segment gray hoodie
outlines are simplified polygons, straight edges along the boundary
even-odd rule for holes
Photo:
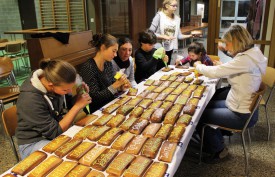
[[[210,78],[217,78],[228,77],[228,81],[231,86],[231,88],[229,92],[226,100],[226,104],[229,109],[236,112],[243,113],[250,113],[249,107],[253,99],[253,94],[258,90],[262,80],[261,77],[265,72],[267,65],[267,59],[257,47],[254,47],[242,53],[238,53],[233,59],[228,62],[221,65],[216,66],[212,66],[198,65],[196,68],[199,72]]]
[[[63,132],[58,122],[61,120],[62,116],[63,104],[64,100],[64,96],[48,93],[38,78],[42,73],[43,75],[43,70],[39,69],[33,73],[32,77],[27,79],[20,88],[20,94],[17,103],[18,126],[16,130],[16,136],[18,140],[18,145],[28,144],[39,141],[45,139],[51,140],[63,133]]]

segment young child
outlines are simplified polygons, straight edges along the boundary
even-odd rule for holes
[[[187,57],[182,59],[178,59],[176,62],[176,65],[183,65],[187,63],[191,64],[189,65],[192,66],[193,66],[196,61],[200,61],[203,64],[209,66],[213,66],[213,63],[209,57],[207,56],[206,51],[202,44],[198,42],[192,42],[188,48],[188,55]]]

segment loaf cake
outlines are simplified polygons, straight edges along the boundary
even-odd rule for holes
[[[165,80],[167,81],[164,81],[161,85],[161,86],[167,88],[165,87],[169,87],[169,85],[173,82],[169,81]],[[170,77],[170,76],[169,75],[169,77]]]
[[[116,114],[121,114],[125,116],[129,114],[134,108],[136,106],[129,104],[124,105],[120,106],[121,107],[117,110]]]
[[[122,129],[120,128],[113,128],[111,129],[107,132],[98,140],[98,144],[99,144],[103,145],[108,146],[122,133]]]
[[[128,102],[129,105],[137,106],[142,100],[142,98],[141,97],[137,97],[133,99]]]
[[[159,86],[164,82],[160,80],[155,80],[153,84],[151,84],[155,86]]]
[[[136,123],[135,122],[131,128],[130,127],[130,132],[137,135],[141,134],[141,133],[144,129],[149,123],[148,120],[143,119],[139,119]]]
[[[94,132],[87,137],[88,139],[92,141],[96,141],[106,133],[110,128],[111,127],[105,126],[99,126]]]
[[[177,122],[177,126],[179,123],[179,125],[183,125],[188,126],[192,118],[193,117],[187,114],[184,114],[180,116]]]
[[[112,114],[114,111],[120,107],[120,104],[112,103],[114,104],[110,104],[110,105],[103,109],[102,113],[107,114]]]
[[[199,89],[196,89],[193,93],[193,97],[196,98],[200,99],[202,96],[204,91]]]
[[[127,132],[123,133],[120,137],[119,136],[116,140],[112,145],[112,148],[118,150],[123,151],[129,142],[134,138],[134,134],[133,134],[129,132]]]
[[[92,163],[99,155],[105,151],[106,147],[100,146],[95,146],[95,147],[86,153],[79,161],[80,164],[85,165],[89,167],[90,167]]]
[[[188,104],[193,104],[191,105],[197,106],[199,102],[199,99],[197,98],[192,97],[194,98],[190,98],[188,102]]]
[[[179,84],[180,86],[180,82],[174,81],[174,83],[173,81],[169,87],[174,88],[178,87]]]
[[[145,175],[143,176],[146,177],[164,177],[165,174],[168,167],[169,166],[165,163],[159,162],[154,162],[147,171]]]
[[[196,109],[195,108],[197,107],[192,104],[186,104],[183,109],[183,113],[188,114],[192,116],[194,115]]]
[[[117,104],[122,105],[126,103],[132,99],[131,97],[127,96],[121,96],[123,97],[119,97],[121,98],[115,102]]]
[[[119,127],[125,131],[128,131],[133,124],[139,119],[134,117],[129,117],[127,120],[122,123]]]
[[[104,171],[111,162],[116,156],[118,154],[118,150],[113,149],[109,149],[109,148],[104,151],[104,152],[100,154],[94,162],[92,162],[91,167],[97,170]]]
[[[164,72],[168,72],[174,69],[170,67],[166,67],[161,70]]]
[[[105,177],[105,175],[101,172],[94,170],[93,170],[85,177]]]
[[[128,169],[125,170],[124,177],[142,177],[142,176],[147,169],[150,165],[152,162],[152,160],[148,158],[141,156],[137,156],[136,158],[131,164]]]
[[[73,136],[75,137],[73,138],[78,139],[82,139],[82,140],[86,139],[86,137],[92,133],[92,132],[96,130],[97,126],[91,125],[87,125],[87,126],[83,128]]]
[[[47,158],[47,154],[44,152],[40,151],[36,151],[32,153],[27,157],[18,163],[11,171],[12,172],[17,174],[23,176],[26,174],[38,165],[44,160]]]
[[[165,141],[162,145],[158,159],[160,161],[169,162],[169,163],[171,162],[177,146],[177,143],[173,142]]]
[[[163,92],[162,91],[166,88],[168,87],[160,86],[156,88],[152,91],[154,92],[157,93]]]
[[[173,73],[174,74],[170,74],[172,75],[168,78],[168,81],[175,81],[177,79],[177,75]],[[176,73],[179,74],[181,73]]]
[[[168,112],[167,113],[164,119],[163,123],[166,124],[170,124],[174,125],[178,118],[180,112],[171,110]]]
[[[196,79],[193,83],[193,84],[200,85],[202,84],[204,80],[202,79]]]
[[[151,100],[153,99],[143,99],[138,106],[143,107],[145,109],[149,107],[150,105],[150,103],[151,105],[153,101]]]
[[[149,109],[152,108],[150,109],[155,109],[160,107],[162,105],[162,101],[158,100],[154,101],[149,107]]]
[[[60,164],[61,164],[63,160],[60,158],[53,155],[51,156],[50,156],[36,167],[36,168],[29,173],[28,177],[43,177],[47,175],[49,173]]]
[[[122,175],[124,171],[128,166],[135,158],[135,156],[131,154],[123,153],[122,153],[118,155],[111,163],[108,167],[106,171],[107,173],[112,174],[117,176],[121,176]]]
[[[190,83],[195,79],[193,77],[189,76],[187,76],[184,81],[186,83]]]
[[[69,153],[66,157],[68,159],[77,161],[85,154],[96,145],[95,143],[87,142],[82,142],[82,143]]]
[[[177,87],[180,87],[184,89],[185,89],[190,85],[187,83],[182,83]]]
[[[161,93],[154,99],[158,101],[162,101],[169,95],[167,93]]]
[[[121,114],[118,114],[114,116],[106,125],[110,127],[117,127],[125,120],[125,116]]]
[[[140,98],[144,98],[152,91],[147,90],[143,90],[139,95],[136,96]]]
[[[165,110],[164,113],[165,114],[168,112],[173,105],[173,103],[171,102],[166,101],[164,102],[163,103],[160,108],[163,108]]]
[[[136,118],[140,117],[144,110],[144,108],[137,106],[139,107],[134,108],[131,112],[129,116],[132,117],[136,117]]]
[[[155,81],[151,79],[147,79],[145,83],[144,84],[145,86],[149,86],[153,84],[154,82]]]
[[[134,138],[133,139],[128,145],[125,151],[126,153],[135,154],[135,155],[139,154],[140,151],[143,145],[147,139],[147,137],[143,136],[139,135],[141,136],[137,136]]]
[[[83,139],[73,139],[68,142],[64,144],[60,147],[54,152],[58,157],[62,158],[66,155],[76,147],[81,144],[82,140]]]
[[[145,143],[142,148],[141,153],[141,155],[154,159],[156,156],[159,150],[162,143],[162,139],[161,138],[157,138],[155,137],[153,138],[149,138]]]
[[[155,135],[162,125],[159,123],[152,123],[148,125],[142,133],[142,135],[150,138],[155,136]]]
[[[67,142],[72,138],[70,137],[65,135],[61,135],[59,136],[50,142],[42,148],[45,151],[49,153],[51,153],[55,151],[61,146]]]
[[[190,85],[185,89],[190,90],[194,91],[197,87],[197,85],[192,84]]]
[[[166,81],[170,76],[171,75],[164,74],[164,76],[163,74],[159,80],[164,81]]]
[[[185,89],[181,94],[181,96],[185,96],[189,98],[190,98],[192,94],[192,90],[189,90]]]
[[[63,177],[69,173],[77,164],[77,162],[69,161],[64,161],[50,173],[49,174],[47,177],[59,177],[63,176]]]
[[[178,143],[182,137],[183,133],[184,135],[185,130],[185,126],[180,125],[176,125],[173,129],[168,139],[170,142],[174,142]]]
[[[173,125],[169,124],[166,124],[162,125],[162,126],[155,136],[156,137],[160,138],[164,140],[166,140],[171,131],[173,127]]]
[[[97,115],[92,114],[88,115],[75,123],[75,125],[84,127],[85,126],[89,124],[93,121],[98,118],[98,115]]]
[[[171,109],[172,111],[179,112],[179,114],[182,110],[184,106],[185,105],[179,104],[174,104]]]
[[[129,87],[129,92],[128,90],[127,95],[132,96],[136,96],[138,92],[138,89],[136,88],[131,87],[130,89]]]
[[[164,93],[165,93],[169,95],[169,94],[173,92],[175,88],[169,87],[168,87],[161,92]]]
[[[108,114],[104,114],[94,122],[93,125],[102,126],[106,124],[113,116],[114,115]]]
[[[86,175],[92,170],[88,167],[80,164],[78,165],[71,170],[66,176],[67,177],[86,177]]]
[[[156,86],[150,85],[152,86],[147,87],[146,90],[150,91],[150,92],[154,90],[154,89],[158,87]]]
[[[144,98],[154,100],[158,97],[159,93],[152,92],[150,93]]]
[[[188,76],[192,73],[188,71],[189,72],[184,72],[179,75],[183,76]]]
[[[148,109],[144,111],[142,115],[141,114],[140,119],[150,120],[151,115],[152,115],[155,110],[156,109],[150,108],[148,108]]]
[[[198,85],[197,90],[202,90],[204,92],[206,88],[206,86],[202,85]]]
[[[186,76],[178,76],[176,80],[174,81],[182,83],[184,81],[185,77]]]
[[[190,67],[186,65],[176,65],[175,68],[182,69],[188,69]]]
[[[165,100],[166,101],[168,101],[174,103],[176,100],[178,96],[179,95],[173,95],[171,94],[170,96],[169,94]]]
[[[158,108],[156,109],[155,109],[150,119],[150,121],[154,123],[158,123],[162,122],[162,120],[165,114],[165,109],[163,108]]]

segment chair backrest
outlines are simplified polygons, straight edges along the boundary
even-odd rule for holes
[[[0,57],[0,77],[3,77],[9,75],[12,71],[14,67],[12,62],[11,59],[12,58],[6,57]]]
[[[7,55],[8,54],[15,54],[20,53],[22,48],[22,44],[19,42],[20,43],[8,44],[7,43],[5,50]]]
[[[275,68],[269,67],[268,68],[267,66],[265,75],[262,76],[262,81],[267,85],[272,88],[275,83]]]
[[[2,116],[2,118],[4,129],[7,135],[11,137],[15,135],[15,131],[17,126],[17,109],[15,105],[3,111]]]
[[[8,39],[0,39],[0,43],[7,42],[8,42]]]

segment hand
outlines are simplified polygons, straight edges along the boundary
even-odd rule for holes
[[[166,63],[168,63],[169,59],[170,58],[166,55],[161,59]]]
[[[84,107],[92,102],[92,99],[88,93],[84,93],[79,95],[78,96],[74,105],[75,106],[76,106],[80,109],[84,108]]]
[[[195,67],[200,64],[202,64],[201,61],[197,61],[194,63],[194,67]]]
[[[214,60],[213,63],[214,67],[215,66],[223,64],[221,61]]]
[[[176,60],[175,65],[178,66],[179,65],[183,65],[181,63],[181,59],[179,58],[177,59]]]
[[[77,87],[77,95],[79,95],[83,93],[84,92],[89,93],[89,89],[88,85],[84,82],[82,82],[81,86]]]
[[[127,84],[131,85],[128,79],[127,80],[127,76],[124,74],[120,77],[121,78],[117,80],[111,85],[116,89],[117,89],[121,87],[126,84]]]

